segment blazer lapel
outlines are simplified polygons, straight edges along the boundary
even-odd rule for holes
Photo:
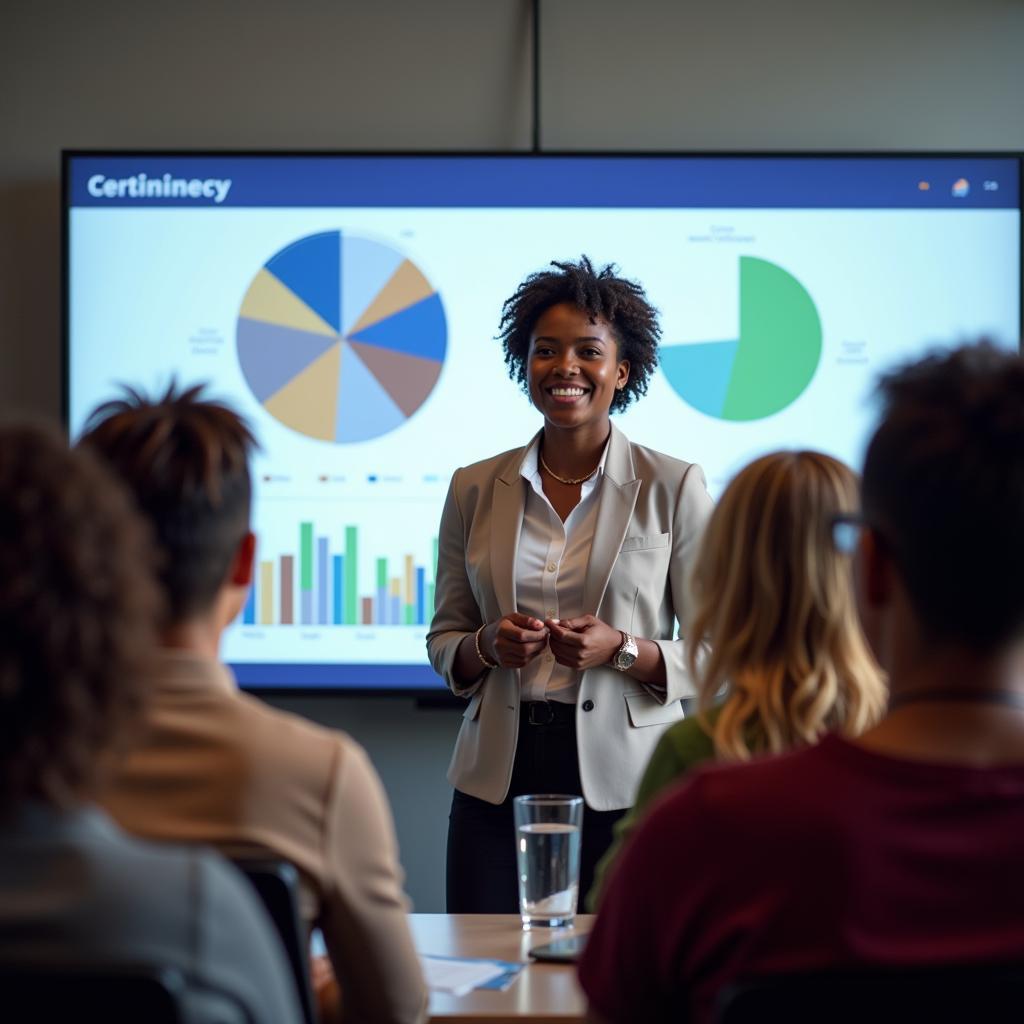
[[[597,614],[613,567],[632,517],[642,482],[636,478],[628,439],[612,425],[592,545],[584,585],[583,607],[587,613]]]
[[[492,489],[492,516],[489,547],[492,584],[500,616],[516,611],[515,569],[525,501],[524,482],[520,472],[524,448],[515,453],[502,472],[495,478]]]

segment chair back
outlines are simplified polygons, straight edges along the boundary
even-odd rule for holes
[[[306,1024],[317,1024],[318,1016],[311,983],[309,937],[299,909],[299,877],[297,869],[290,862],[266,856],[237,855],[231,854],[230,859],[247,878],[261,899],[275,926],[295,979],[300,1004]]]
[[[183,997],[186,988],[184,977],[177,969],[137,965],[33,964],[0,964],[0,993],[3,999],[2,1018],[6,1024],[68,1024],[75,1021],[94,1021],[112,1024],[178,1024],[184,1019]]]
[[[994,964],[938,964],[902,967],[872,967],[762,976],[743,980],[723,990],[717,1002],[717,1024],[762,1024],[777,1020],[792,1024],[855,1024],[925,1021],[929,1024],[962,1024],[966,1021],[983,1021],[989,1024],[1021,1020],[1024,1004],[1024,963],[1002,963]]]

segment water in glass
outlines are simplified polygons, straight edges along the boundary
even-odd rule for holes
[[[525,926],[559,927],[571,924],[577,908],[581,833],[577,825],[558,822],[537,822],[518,825],[517,834],[517,859],[521,914]]]

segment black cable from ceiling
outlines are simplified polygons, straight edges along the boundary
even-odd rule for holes
[[[540,59],[541,55],[540,34],[541,0],[532,0],[532,17],[531,21],[532,55],[532,152],[538,153],[542,152],[541,137],[541,78]]]

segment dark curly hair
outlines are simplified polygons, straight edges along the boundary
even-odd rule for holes
[[[985,342],[931,355],[884,376],[878,386],[883,405],[881,421],[867,449],[862,479],[862,502],[865,518],[889,547],[922,627],[932,637],[989,653],[1024,636],[1024,390],[1024,359]]]
[[[160,599],[152,568],[152,542],[126,491],[92,455],[71,450],[57,434],[41,426],[0,426],[0,806],[31,797],[62,807],[94,792],[105,755],[125,741],[145,688],[145,662],[152,651]]]
[[[152,400],[138,390],[126,387],[124,397],[102,404],[90,416],[78,445],[96,451],[128,486],[154,531],[161,550],[160,577],[166,594],[170,623],[178,623],[209,610],[222,587],[238,547],[250,528],[251,479],[247,460],[256,443],[247,422],[229,406],[204,398],[202,384],[181,391],[173,381],[162,395]]]
[[[583,254],[578,262],[552,262],[553,270],[539,271],[528,276],[503,306],[499,337],[503,344],[505,362],[511,377],[528,393],[527,366],[531,334],[539,317],[552,306],[567,302],[576,306],[594,321],[601,318],[610,325],[617,341],[619,359],[630,361],[630,373],[626,385],[616,392],[610,408],[611,413],[624,410],[637,398],[647,393],[650,378],[658,364],[658,343],[661,333],[656,311],[648,301],[642,287],[637,283],[618,276],[618,268],[611,263],[596,271],[589,258]]]

